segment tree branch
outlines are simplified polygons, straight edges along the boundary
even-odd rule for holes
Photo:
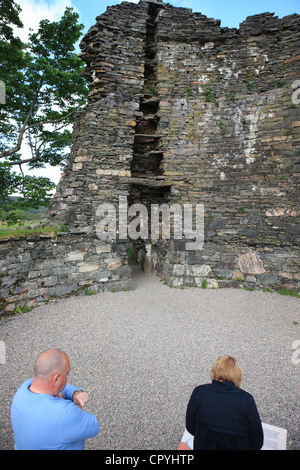
[[[52,124],[55,125],[55,124],[60,122],[72,115],[76,110],[73,110],[65,116],[62,117],[56,120],[43,121],[27,126],[27,129],[32,129],[30,128],[36,127],[40,125],[48,124]],[[63,127],[65,126],[60,126]],[[65,125],[67,125],[66,123]]]
[[[24,160],[20,160],[13,162],[7,162],[6,164],[9,166],[19,165],[20,169],[22,164],[30,163],[38,161],[40,157],[33,157]]]
[[[40,150],[42,146],[46,144],[48,140],[44,139],[43,139],[41,143],[37,148],[37,144],[33,144],[31,140],[30,133],[29,134],[29,145],[31,150],[31,154],[36,156],[32,156],[32,158],[29,158],[25,160],[7,161],[6,164],[11,167],[17,165],[21,166],[22,165],[27,163],[31,163],[38,162],[40,158],[41,154]],[[73,111],[63,118],[56,121],[55,122],[57,123],[61,121],[65,118],[71,115],[71,114],[76,111]],[[59,130],[68,125],[69,124],[65,124],[54,130]],[[28,130],[35,126],[28,126],[27,129]],[[50,122],[53,123],[53,121]]]
[[[0,158],[4,158],[9,156],[19,151],[21,147],[23,138],[25,133],[27,129],[27,126],[32,114],[33,110],[38,98],[39,93],[43,84],[42,78],[36,92],[28,113],[26,118],[20,130],[19,136],[18,138],[17,145],[13,148],[9,150],[3,152],[0,156]]]

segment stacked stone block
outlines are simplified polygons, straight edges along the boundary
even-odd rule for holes
[[[126,196],[128,204],[143,203],[149,208],[153,204],[205,204],[205,242],[202,250],[187,251],[184,239],[135,240],[132,251],[145,270],[153,271],[172,286],[192,285],[212,287],[249,286],[274,290],[279,288],[300,289],[299,244],[300,237],[299,186],[300,164],[299,156],[300,140],[299,101],[292,98],[300,80],[300,15],[295,14],[280,19],[269,12],[247,18],[238,28],[223,28],[220,22],[186,8],[177,8],[167,3],[141,0],[138,4],[126,2],[109,8],[98,18],[81,42],[81,57],[86,62],[85,75],[91,83],[87,106],[77,113],[74,126],[72,152],[59,184],[49,215],[50,220],[68,227],[67,233],[59,235],[57,240],[1,241],[3,275],[1,301],[5,309],[27,301],[32,304],[90,289],[96,292],[111,288],[128,288],[130,284],[130,268],[128,264],[129,239],[99,240],[96,229],[98,222],[97,209],[103,204],[112,204],[118,211],[119,197]]]

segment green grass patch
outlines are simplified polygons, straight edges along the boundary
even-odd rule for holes
[[[300,294],[294,290],[292,289],[281,289],[277,291],[280,295],[284,295],[291,296],[298,298],[300,298]]]
[[[14,228],[10,227],[6,228],[0,228],[0,239],[13,238],[25,238],[33,236],[46,235],[56,238],[59,231],[61,231],[61,226],[47,225],[40,228],[33,228],[35,229],[27,228],[21,228],[23,227]]]
[[[21,307],[17,306],[13,312],[13,315],[20,315],[24,313],[29,312],[33,309],[29,307],[25,305],[26,306]]]

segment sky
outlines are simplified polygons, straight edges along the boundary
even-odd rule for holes
[[[249,1],[235,0],[170,0],[165,2],[177,7],[189,8],[196,12],[200,12],[208,17],[221,20],[221,27],[239,28],[239,24],[245,20],[247,16],[268,12],[273,13],[280,18],[295,13],[300,14],[300,0],[253,0]],[[15,3],[20,5],[22,11],[20,15],[24,28],[18,29],[17,35],[25,42],[30,28],[36,31],[41,19],[48,19],[51,21],[58,21],[64,13],[66,7],[72,7],[79,15],[79,20],[84,26],[83,34],[96,23],[95,18],[105,12],[108,6],[120,4],[123,0],[15,0]],[[39,171],[35,170],[29,173],[48,177],[57,184],[59,180],[60,174],[58,169],[47,168],[45,171]],[[132,3],[139,3],[139,0],[133,0]]]

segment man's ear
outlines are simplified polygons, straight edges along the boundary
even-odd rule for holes
[[[60,374],[57,373],[55,374],[51,377],[52,384],[55,386],[57,386],[59,382]]]

